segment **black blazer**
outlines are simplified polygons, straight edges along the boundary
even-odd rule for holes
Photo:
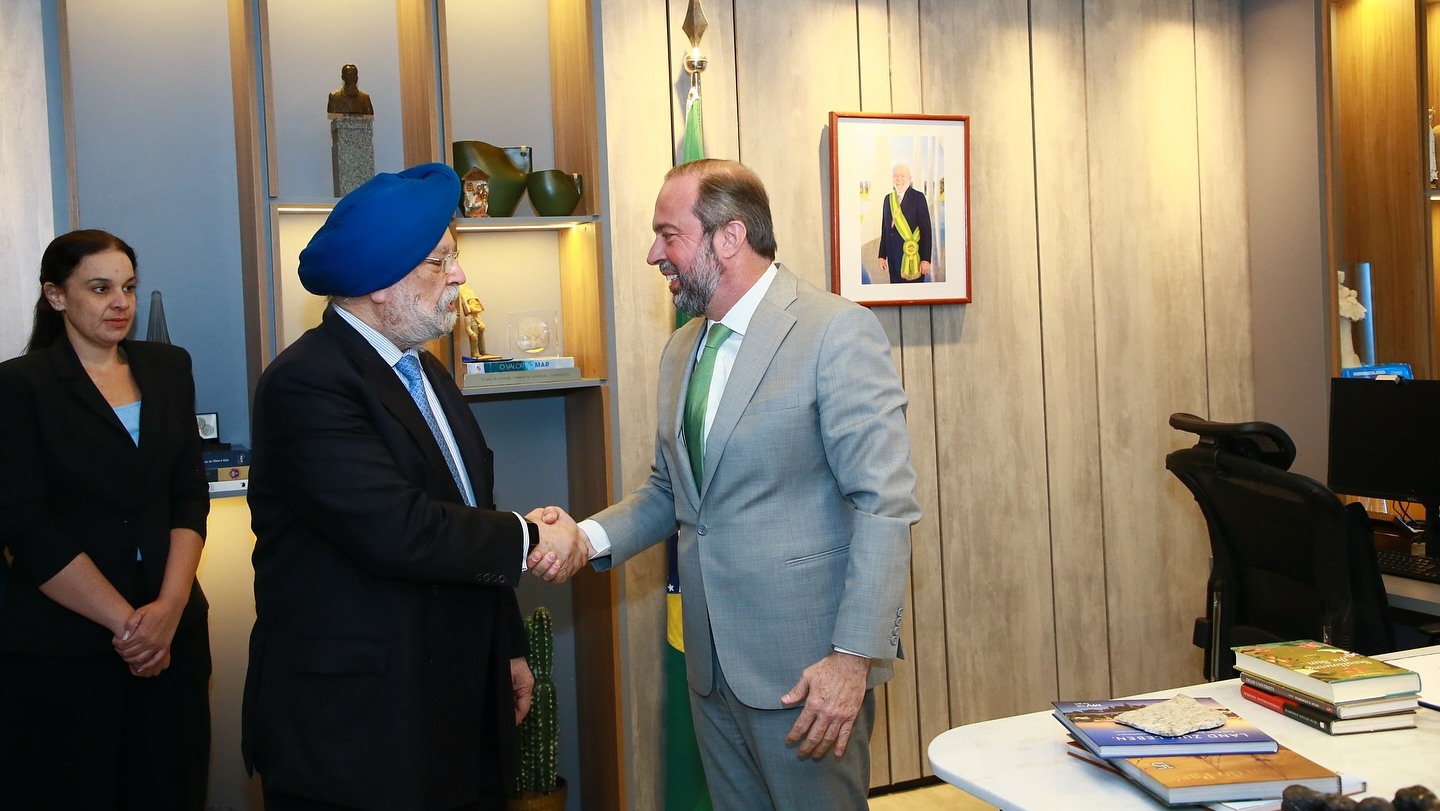
[[[882,199],[881,237],[878,258],[887,260],[890,283],[927,282],[931,278],[923,276],[914,280],[904,280],[900,274],[904,256],[903,247],[904,241],[895,225],[890,207],[890,199],[894,194],[893,190]],[[910,228],[919,230],[918,256],[921,261],[933,261],[933,232],[929,209],[924,194],[909,186],[901,200],[900,207]]]
[[[140,443],[138,448],[88,375],[63,333],[50,347],[0,363],[0,540],[13,556],[13,569],[0,613],[0,649],[16,653],[59,655],[113,652],[111,631],[49,600],[37,589],[83,552],[89,555],[101,572],[135,607],[158,598],[165,570],[171,528],[190,528],[205,537],[209,500],[194,413],[195,396],[190,357],[181,347],[129,340],[121,344],[142,397]],[[197,582],[181,617],[181,627],[203,619],[208,605]]]
[[[270,364],[258,383],[253,411],[253,451],[249,496],[256,545],[254,553],[256,612],[245,691],[242,740],[247,766],[260,771],[267,790],[354,808],[393,811],[456,807],[499,792],[503,742],[514,723],[508,660],[527,654],[514,588],[518,585],[525,532],[514,514],[493,511],[492,454],[459,390],[436,359],[422,352],[422,363],[455,437],[480,509],[467,507],[420,412],[396,374],[365,339],[331,309],[320,326],[308,331]]]

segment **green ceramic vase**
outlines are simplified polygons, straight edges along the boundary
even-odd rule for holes
[[[488,217],[511,217],[526,189],[526,180],[530,170],[531,150],[529,146],[513,147],[498,147],[482,141],[464,140],[453,142],[453,167],[462,178],[473,168],[478,167],[488,176]]]
[[[573,213],[583,192],[583,183],[581,175],[568,173],[554,168],[530,173],[527,179],[527,187],[533,207],[539,216],[568,216]]]

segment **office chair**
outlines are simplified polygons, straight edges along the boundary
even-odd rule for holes
[[[1376,563],[1369,517],[1359,504],[1345,505],[1320,482],[1288,470],[1295,457],[1294,443],[1280,427],[1264,422],[1216,423],[1182,412],[1170,415],[1170,426],[1199,436],[1197,444],[1166,456],[1166,467],[1190,490],[1206,519],[1212,552],[1205,617],[1196,619],[1193,642],[1205,651],[1205,675],[1210,681],[1234,677],[1232,646],[1310,638],[1369,655],[1394,650],[1395,641],[1383,583]]]

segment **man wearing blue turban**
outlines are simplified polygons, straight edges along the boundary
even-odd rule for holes
[[[420,346],[451,331],[456,320],[458,289],[465,279],[449,224],[461,192],[457,175],[444,164],[426,164],[395,174],[379,174],[341,200],[300,256],[299,276],[307,291],[330,298],[322,322],[283,351],[265,370],[255,392],[250,502],[253,523],[256,613],[244,699],[242,746],[247,766],[261,775],[267,811],[338,809],[413,811],[502,808],[505,737],[528,709],[533,681],[525,659],[527,647],[515,593],[528,551],[560,545],[559,532],[494,508],[492,453],[448,370]]]

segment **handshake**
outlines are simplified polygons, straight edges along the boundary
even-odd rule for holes
[[[560,508],[553,505],[533,510],[524,517],[539,527],[539,542],[527,559],[527,566],[530,573],[547,581],[562,583],[571,578],[587,564],[594,552],[587,536],[578,526],[573,518]]]

